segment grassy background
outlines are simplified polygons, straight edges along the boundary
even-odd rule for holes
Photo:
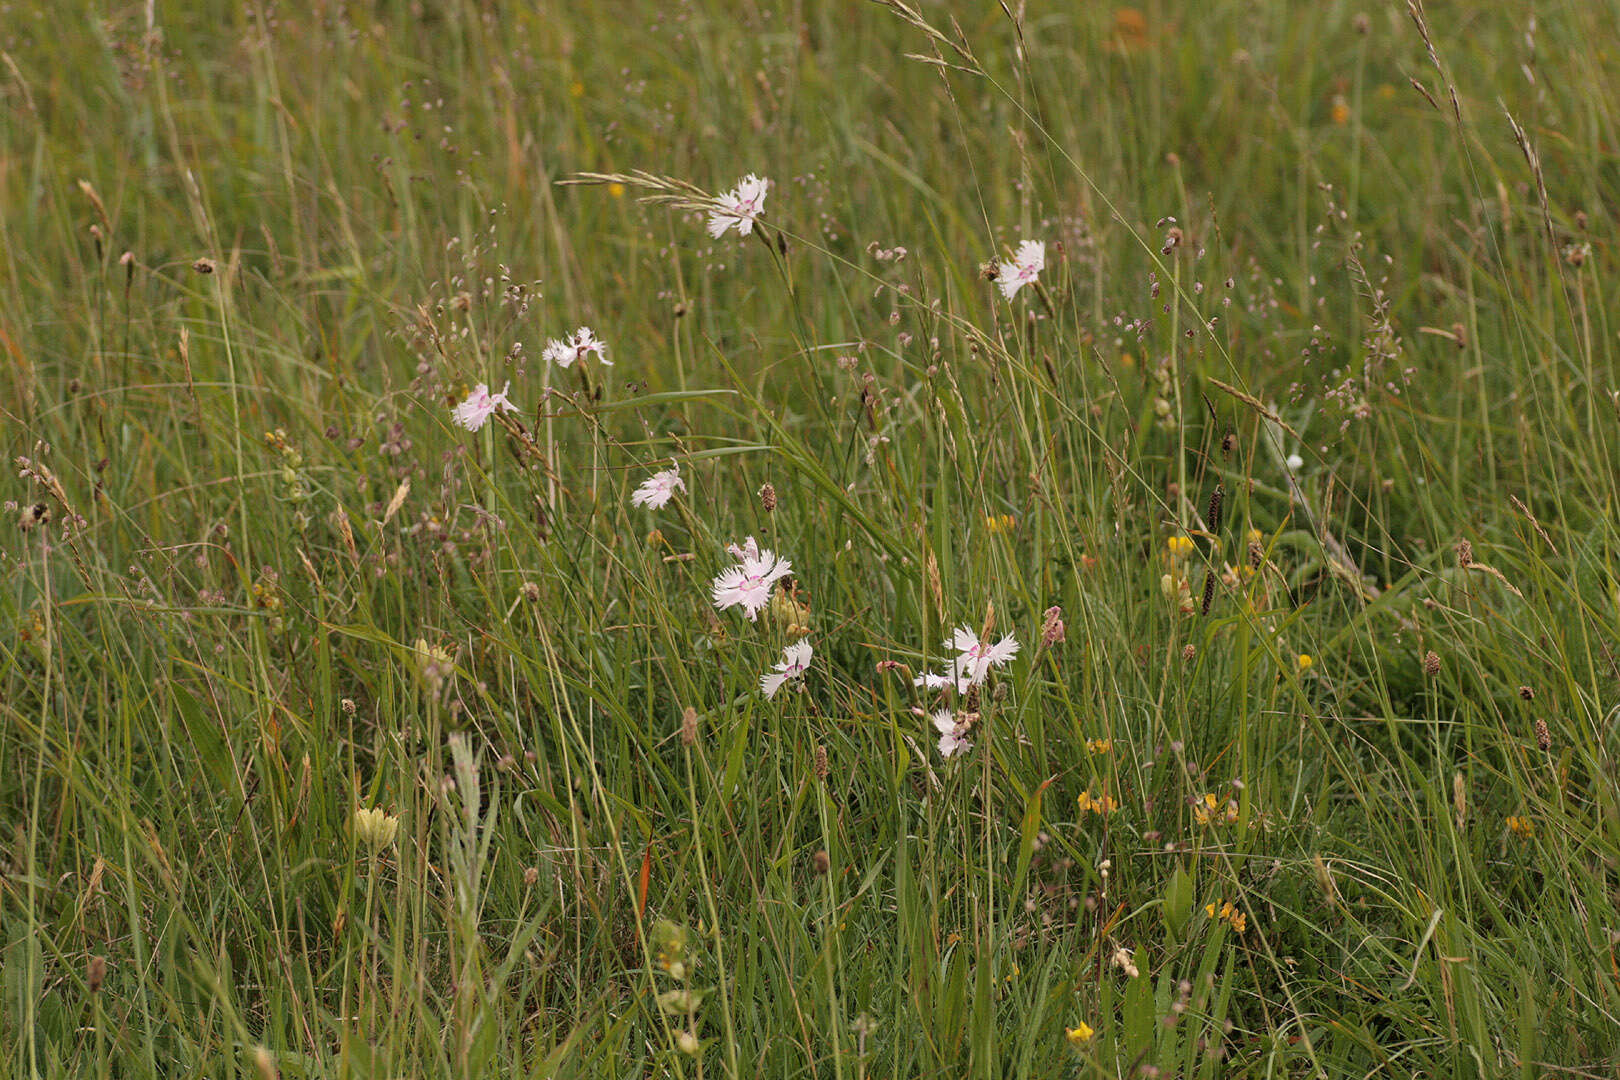
[[[929,5],[920,15],[872,3],[160,3],[9,3],[0,14],[0,405],[9,470],[0,569],[0,1076],[865,1076],[1610,1075],[1617,1037],[1616,540],[1613,208],[1620,193],[1620,9],[1608,2],[1378,4]],[[791,558],[817,655],[803,691],[762,699],[756,679],[791,638],[781,609],[756,624],[711,609],[707,584],[745,533]],[[910,680],[878,663],[935,664],[951,626],[992,624],[1025,647],[983,690],[972,752],[941,763]],[[762,238],[709,240],[699,214],[640,204],[637,185],[558,186],[567,176],[640,169],[722,191],[748,171],[772,177]],[[452,428],[448,411],[473,383],[510,381],[528,436]],[[1026,237],[1048,242],[1044,290],[1004,302],[980,269]],[[547,369],[540,347],[583,323],[609,340],[613,367]],[[690,490],[658,513],[630,508],[628,491],[674,457]],[[398,839],[373,858],[350,827],[361,805],[399,815]],[[1042,611],[1061,604],[1067,640],[1040,648]],[[706,992],[694,1016],[656,1004],[677,989]],[[426,669],[416,641],[454,654],[448,679]],[[1186,578],[1194,615],[1161,592],[1166,572]],[[1247,927],[1205,914],[1231,900]]]

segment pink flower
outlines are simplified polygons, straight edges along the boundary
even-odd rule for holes
[[[761,690],[767,698],[773,698],[775,694],[787,681],[801,676],[809,665],[812,655],[812,647],[806,638],[784,648],[783,659],[775,665],[775,673],[763,675],[760,682]]]
[[[676,490],[685,490],[685,486],[679,475],[678,466],[658,472],[638,486],[631,496],[632,506],[645,506],[650,509],[659,509],[669,502]]]
[[[735,228],[740,235],[749,235],[760,212],[770,184],[769,180],[749,173],[732,191],[716,197],[716,208],[711,211],[708,229],[711,237],[717,238],[723,235],[728,229]]]
[[[601,363],[611,366],[613,362],[606,358],[605,353],[607,346],[603,341],[595,337],[594,333],[589,327],[581,327],[572,335],[563,340],[553,339],[549,340],[543,351],[543,359],[556,363],[565,368],[582,359],[588,354],[594,352]]]
[[[937,747],[942,758],[948,759],[954,755],[970,749],[972,744],[964,737],[967,731],[967,725],[958,723],[952,710],[946,709],[935,712],[931,718],[931,722],[940,735]]]
[[[1020,645],[1012,635],[1005,636],[994,645],[981,642],[976,634],[966,626],[955,628],[953,636],[944,643],[945,647],[957,651],[960,655],[951,663],[952,674],[959,680],[964,680],[969,686],[982,683],[992,668],[1004,666],[1019,651]]]
[[[479,383],[463,401],[452,410],[452,421],[475,433],[485,424],[489,417],[499,409],[515,411],[515,407],[506,397],[511,383],[508,381],[499,394],[490,394],[487,384]]]
[[[1011,299],[1024,285],[1034,284],[1045,263],[1045,243],[1038,241],[1024,241],[1019,246],[1012,262],[1000,263],[996,283],[1006,298]]]
[[[759,550],[750,536],[744,548],[732,550],[741,558],[740,564],[724,571],[712,581],[713,604],[720,610],[741,605],[750,621],[756,620],[758,611],[768,603],[776,582],[791,573],[792,567],[788,560],[779,558],[768,549]]]

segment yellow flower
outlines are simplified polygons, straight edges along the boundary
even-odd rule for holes
[[[1296,658],[1296,662],[1298,670],[1303,673],[1312,667],[1314,662],[1312,657],[1308,654],[1299,654]]]
[[[1167,548],[1172,559],[1184,558],[1192,553],[1195,545],[1191,537],[1183,535],[1168,537]]]
[[[454,670],[454,656],[444,645],[430,645],[425,638],[418,638],[415,644],[413,658],[415,665],[417,678],[430,687],[436,690]]]
[[[1227,922],[1235,932],[1241,934],[1246,930],[1247,922],[1246,915],[1235,906],[1231,901],[1222,900],[1207,904],[1204,909],[1207,915],[1212,919],[1218,919]]]
[[[1074,1028],[1065,1028],[1065,1038],[1072,1045],[1078,1048],[1084,1046],[1092,1040],[1095,1034],[1095,1029],[1082,1020]]]
[[[808,623],[811,613],[808,603],[801,603],[793,597],[782,591],[777,591],[772,596],[768,609],[768,613],[772,623],[782,629],[788,637],[801,636],[809,633]]]
[[[391,845],[396,837],[399,821],[398,817],[376,808],[360,808],[353,813],[352,826],[357,842],[370,853],[375,855]]]
[[[1218,820],[1216,813],[1218,802],[1216,795],[1212,793],[1207,793],[1194,804],[1195,819],[1199,825],[1208,825]]]
[[[1081,812],[1095,812],[1101,814],[1107,814],[1115,812],[1118,808],[1118,803],[1112,796],[1105,794],[1098,798],[1093,798],[1088,790],[1081,793],[1077,800],[1078,805]]]
[[[608,185],[608,192],[610,196],[616,199],[622,198],[625,192],[625,186],[621,183],[617,182],[613,182]]]
[[[1110,739],[1091,739],[1086,741],[1085,747],[1089,754],[1105,754],[1111,752],[1112,744]]]
[[[1004,535],[1012,532],[1016,523],[1014,516],[1009,514],[987,516],[985,520],[988,531],[994,535]]]
[[[1506,820],[1507,828],[1517,837],[1522,840],[1531,838],[1535,832],[1535,824],[1529,817],[1515,816],[1509,816]]]
[[[1351,112],[1349,105],[1341,96],[1336,96],[1331,107],[1331,118],[1333,123],[1340,126],[1345,125],[1350,118]]]
[[[569,92],[573,98],[581,98],[585,95],[586,87],[582,81],[576,80],[570,84]]]

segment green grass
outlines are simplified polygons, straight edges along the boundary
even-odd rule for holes
[[[1620,823],[1615,222],[1620,190],[1620,7],[1613,3],[1354,5],[1265,2],[979,5],[542,4],[365,2],[113,5],[12,4],[0,18],[0,412],[9,470],[0,585],[0,1077],[1118,1077],[1611,1075],[1620,1054]],[[961,624],[1023,644],[977,691],[971,750],[943,761],[912,674],[943,663],[941,642]],[[700,211],[658,203],[634,171],[720,193],[751,171],[774,181],[755,235],[710,240]],[[793,560],[793,576],[757,623],[711,605],[710,582],[745,535]],[[1048,243],[1041,285],[1006,301],[980,270],[1027,238]],[[517,411],[470,434],[450,414],[473,384],[510,384]],[[544,343],[587,324],[608,340],[612,364],[547,365]],[[803,623],[816,652],[801,689],[758,691]],[[630,491],[673,458],[688,489],[657,512],[630,506]],[[357,807],[396,814],[398,834],[374,852],[353,828]],[[1043,647],[1043,612],[1057,605],[1067,634]]]

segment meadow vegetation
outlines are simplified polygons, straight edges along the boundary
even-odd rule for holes
[[[1620,204],[1620,11],[1612,1],[956,3],[851,0],[508,3],[498,0],[12,2],[0,6],[0,499],[0,1077],[896,1077],[1610,1076],[1620,1055],[1620,696],[1614,208]]]

